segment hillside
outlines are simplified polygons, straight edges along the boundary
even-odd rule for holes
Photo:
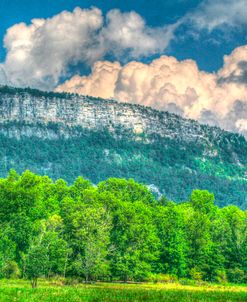
[[[176,115],[151,109],[147,107],[107,100],[68,94],[48,93],[35,90],[0,87],[0,177],[6,176],[9,169],[14,168],[19,172],[28,169],[34,172],[48,175],[54,179],[64,177],[68,182],[72,182],[79,174],[95,183],[110,177],[118,177],[131,178],[148,185],[158,194],[163,194],[169,199],[180,201],[185,200],[193,189],[206,189],[215,193],[217,205],[235,204],[243,208],[247,208],[247,141],[242,136],[224,131],[218,128],[199,124],[195,121],[184,119]]]

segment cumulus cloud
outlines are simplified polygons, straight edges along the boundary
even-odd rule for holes
[[[82,77],[76,76],[57,87],[56,91],[66,91],[108,98],[115,98],[124,102],[131,102],[154,107],[155,108],[169,111],[181,114],[186,117],[196,119],[204,123],[214,125],[218,125],[228,130],[237,131],[247,134],[246,122],[247,120],[247,86],[246,78],[247,46],[243,46],[236,49],[229,55],[224,57],[224,66],[216,73],[210,73],[199,70],[197,64],[192,60],[178,61],[175,57],[162,56],[148,64],[132,61],[122,66],[117,62],[113,62],[102,61],[95,64],[90,75]]]
[[[241,131],[243,132],[247,132],[247,119],[238,119],[236,123],[236,127]]]
[[[115,9],[108,12],[106,19],[107,26],[103,29],[102,33],[105,41],[107,41],[111,48],[114,54],[122,55],[126,53],[126,50],[129,50],[130,57],[137,58],[141,56],[146,56],[162,52],[166,49],[169,43],[173,37],[174,30],[179,26],[179,22],[165,27],[159,28],[151,28],[147,26],[144,21],[140,15],[133,11],[129,13],[121,13],[119,10]]]
[[[90,65],[107,55],[111,55],[117,59],[122,57],[129,58],[137,58],[150,55],[164,51],[172,38],[176,25],[172,25],[161,28],[149,28],[145,23],[141,16],[134,12],[122,13],[118,10],[112,10],[107,13],[106,18],[98,8],[86,9],[77,8],[72,12],[65,11],[49,19],[33,19],[30,24],[20,23],[9,28],[4,39],[4,45],[7,51],[6,59],[1,66],[1,81],[3,72],[6,78],[12,85],[21,86],[29,86],[44,89],[53,89],[62,77],[68,76],[71,66],[79,64],[87,64]]]
[[[198,6],[194,12],[188,14],[184,19],[184,21],[192,21],[197,28],[202,29],[208,29],[206,30],[211,31],[217,28],[222,28],[223,25],[225,29],[226,28],[247,25],[247,5],[246,0],[205,0]]]
[[[69,64],[75,64],[82,60],[91,62],[97,59],[101,56],[102,48],[98,46],[99,43],[97,35],[97,31],[102,27],[103,19],[101,11],[95,8],[90,10],[82,10],[77,8],[71,13],[66,11],[50,19],[34,19],[30,25],[23,23],[17,24],[9,28],[4,39],[4,45],[7,51],[7,56],[3,65],[7,76],[10,82],[18,86],[27,86],[43,88],[52,88],[57,84],[60,77],[66,73]]]
[[[114,97],[114,90],[121,66],[119,62],[98,61],[93,65],[92,73],[88,76],[81,76],[77,75],[73,77],[62,85],[55,90],[60,91],[75,92],[81,94],[105,98]]]

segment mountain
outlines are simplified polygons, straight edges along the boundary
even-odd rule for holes
[[[131,178],[148,185],[157,194],[164,194],[166,198],[175,200],[179,202],[187,199],[193,188],[206,189],[215,193],[216,201],[220,206],[234,204],[247,209],[247,142],[243,136],[224,131],[219,128],[202,125],[195,121],[182,118],[177,115],[152,109],[148,107],[84,96],[62,93],[45,92],[29,89],[20,89],[4,86],[0,88],[0,176],[5,176],[12,167],[19,172],[28,169],[36,173],[49,175],[53,180],[63,176],[70,184],[79,174],[95,183],[110,177],[118,177]]]

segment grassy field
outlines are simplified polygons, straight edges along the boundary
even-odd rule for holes
[[[75,302],[84,301],[97,302],[95,301],[108,302],[118,301],[125,302],[141,302],[145,301],[156,302],[166,301],[171,302],[176,302],[220,301],[224,302],[231,301],[247,301],[247,286],[222,286],[216,285],[194,286],[186,286],[178,284],[110,284],[100,283],[88,285],[65,286],[56,282],[52,282],[40,281],[38,289],[31,289],[29,282],[21,280],[0,280],[0,302],[31,302],[35,301],[44,302]]]

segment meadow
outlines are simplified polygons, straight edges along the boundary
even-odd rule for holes
[[[170,284],[154,284],[150,283],[138,284],[97,283],[91,284],[64,285],[62,282],[40,280],[38,288],[32,289],[29,281],[21,280],[0,280],[0,302],[32,302],[36,301],[45,302],[79,302],[83,301],[90,302],[97,302],[95,301],[108,302],[118,301],[125,302],[141,302],[145,301],[152,302],[159,302],[163,301],[172,302],[204,302],[219,301],[223,302],[238,301],[247,301],[247,286],[242,285],[215,285],[211,284],[195,285],[182,285],[178,283]]]

